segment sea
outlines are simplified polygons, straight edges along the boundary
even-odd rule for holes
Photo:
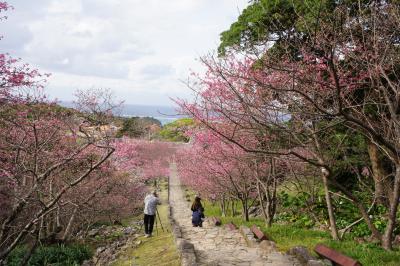
[[[179,114],[177,110],[177,107],[171,106],[144,105],[132,104],[124,104],[116,111],[115,115],[126,117],[152,117],[160,121],[162,125],[170,123],[178,119],[186,117]],[[67,102],[63,101],[58,103],[61,104],[59,105],[70,108],[74,108],[74,102]]]
[[[178,114],[177,107],[169,106],[160,106],[142,105],[124,104],[121,109],[120,115],[126,117],[131,117],[135,116],[140,117],[152,117],[160,121],[163,126],[185,116]]]

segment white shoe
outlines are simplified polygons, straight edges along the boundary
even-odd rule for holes
[[[145,234],[146,239],[147,238],[151,236],[149,234]]]

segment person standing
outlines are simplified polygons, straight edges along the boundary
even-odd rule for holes
[[[155,218],[157,205],[161,204],[156,191],[153,191],[153,193],[147,195],[144,200],[145,205],[144,210],[144,219],[145,237],[150,237],[152,234]]]

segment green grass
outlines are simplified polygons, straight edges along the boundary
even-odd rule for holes
[[[158,207],[158,209],[162,224],[164,228],[164,233],[162,230],[158,220],[157,219],[158,230],[158,234],[155,226],[153,232],[153,236],[150,238],[141,237],[137,240],[135,242],[139,240],[142,242],[138,247],[131,247],[127,249],[113,265],[114,266],[131,266],[133,261],[137,265],[152,265],[177,266],[181,265],[180,259],[174,241],[167,215],[168,205],[164,204]],[[165,202],[167,198],[167,191],[164,189],[160,194],[161,199]]]
[[[220,217],[223,224],[231,222],[238,226],[245,225],[249,227],[254,224],[260,227],[261,230],[266,233],[271,240],[275,241],[279,250],[285,252],[295,246],[305,246],[315,255],[316,255],[313,251],[316,244],[321,243],[333,248],[344,254],[360,261],[365,266],[393,266],[400,265],[400,250],[386,251],[379,247],[373,244],[359,244],[350,239],[342,241],[336,241],[332,240],[328,232],[303,228],[287,224],[275,224],[271,227],[267,228],[263,219],[257,218],[251,218],[249,222],[245,222],[241,216],[231,217],[221,217],[221,212],[218,205],[212,205],[210,202],[204,201],[205,213],[206,217],[215,216]]]
[[[345,254],[358,260],[365,266],[383,266],[381,265],[390,266],[396,266],[400,265],[400,252],[398,249],[393,251],[386,251],[379,247],[373,244],[358,244],[353,241],[345,241],[341,242],[329,240],[324,243],[331,247],[340,251]]]

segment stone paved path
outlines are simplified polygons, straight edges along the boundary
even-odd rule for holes
[[[183,238],[192,243],[194,246],[198,265],[228,266],[269,265],[283,266],[292,265],[299,265],[290,257],[277,252],[266,254],[259,248],[252,248],[248,247],[243,237],[238,230],[231,231],[222,227],[214,227],[206,220],[203,224],[203,228],[196,227],[192,227],[191,218],[190,203],[186,201],[178,178],[175,165],[172,165],[170,176],[170,204],[172,208],[173,217],[181,229]]]

